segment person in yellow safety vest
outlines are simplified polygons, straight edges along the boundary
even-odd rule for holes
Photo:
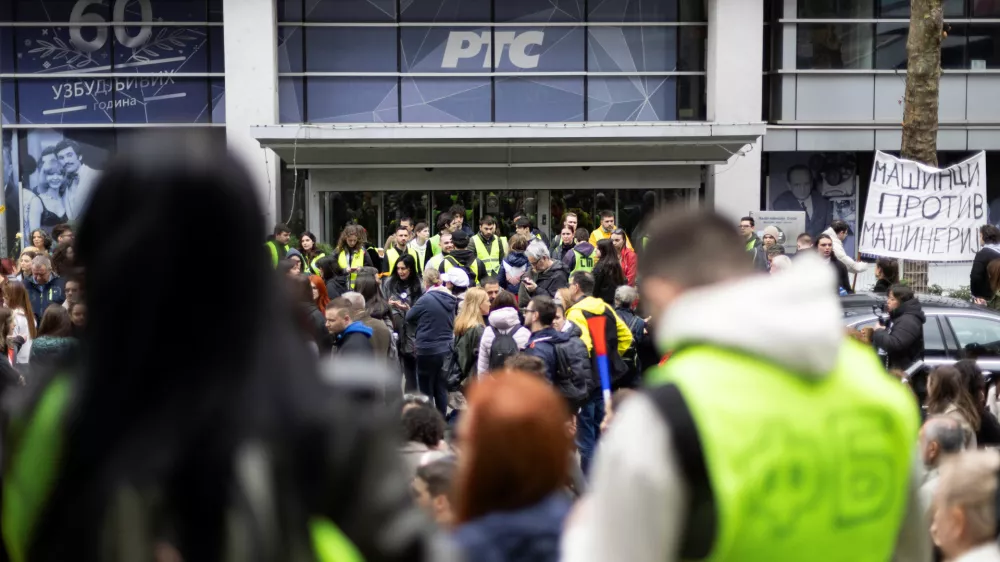
[[[322,275],[317,265],[320,259],[327,255],[318,248],[317,239],[313,233],[306,231],[299,237],[299,252],[303,257],[305,264],[304,272],[308,275]]]
[[[277,224],[274,228],[272,238],[268,240],[265,244],[269,251],[269,255],[271,260],[272,268],[276,269],[279,262],[285,258],[289,249],[289,244],[291,231],[287,225],[283,224]]]
[[[615,216],[613,212],[609,210],[600,211],[601,226],[593,231],[590,238],[590,243],[596,247],[599,240],[610,238],[612,234],[616,229],[615,220]],[[627,235],[625,237],[626,244],[629,249],[634,249]]]
[[[585,228],[581,227],[576,229],[574,236],[576,244],[571,252],[567,252],[564,256],[563,262],[572,273],[579,271],[592,271],[597,261],[598,257],[596,249],[589,241],[590,232]]]
[[[382,248],[390,248],[395,240],[396,232],[400,226],[407,229],[410,241],[414,238],[413,220],[408,216],[404,216],[397,221],[395,227],[392,227],[388,236]]]
[[[456,230],[452,235],[452,243],[454,248],[449,254],[445,256],[439,268],[440,273],[446,272],[455,267],[462,267],[468,270],[473,286],[478,286],[480,279],[485,279],[488,274],[487,269],[483,261],[478,258],[475,252],[468,248],[470,241],[469,236],[462,230]]]
[[[444,232],[440,236],[441,251],[435,255],[428,259],[422,271],[433,270],[439,270],[444,261],[445,257],[451,253],[454,250],[453,237],[452,233],[448,232]]]
[[[348,289],[353,291],[358,272],[363,267],[373,267],[372,259],[361,243],[364,234],[361,226],[353,224],[344,227],[334,253],[341,268],[349,274],[348,281]]]
[[[523,235],[530,240],[533,238],[543,241],[547,248],[549,243],[547,236],[537,229],[532,228],[532,222],[525,214],[521,214],[514,220],[515,232]]]
[[[441,235],[445,233],[453,233],[455,229],[455,224],[454,215],[445,211],[438,216],[437,224],[438,234],[430,238],[429,243],[430,243],[432,255],[437,255],[441,253]]]
[[[485,215],[480,222],[480,232],[471,237],[478,258],[485,264],[488,275],[494,276],[499,272],[502,259],[509,251],[507,238],[496,235],[497,222],[491,215]]]
[[[406,227],[401,225],[396,230],[394,243],[386,248],[385,253],[385,259],[383,259],[383,267],[382,276],[387,276],[391,274],[398,259],[402,256],[407,254],[413,256],[416,262],[418,259],[417,252],[408,246],[409,231]],[[422,274],[418,264],[418,271],[414,272],[417,276]]]
[[[594,467],[587,507],[567,528],[562,541],[563,560],[653,562],[692,560],[765,562],[783,560],[882,562],[888,560],[931,561],[931,549],[920,498],[923,468],[916,450],[920,410],[911,389],[886,373],[873,350],[846,337],[832,269],[814,256],[804,256],[780,275],[758,276],[745,258],[744,243],[729,219],[710,211],[673,210],[650,223],[650,246],[657,249],[641,260],[643,306],[656,318],[659,348],[673,351],[668,363],[645,372],[647,388],[613,414]]]
[[[415,252],[417,267],[420,272],[424,271],[425,262],[432,257],[431,248],[429,241],[429,226],[422,222],[417,224],[414,230],[414,238],[409,241],[408,246]]]
[[[4,413],[2,527],[4,556],[15,562],[54,560],[258,560],[298,562],[360,562],[364,560],[442,560],[431,524],[422,523],[408,486],[398,482],[402,469],[393,420],[374,412],[394,398],[385,395],[393,377],[389,367],[344,361],[323,375],[288,307],[284,285],[261,255],[256,234],[264,228],[259,200],[245,166],[208,135],[159,133],[130,140],[97,181],[81,228],[75,263],[99,275],[88,276],[88,329],[87,348],[96,353],[61,355],[59,370],[32,368],[32,388]],[[188,204],[191,185],[199,190],[198,222],[208,220],[226,236],[227,273],[240,280],[225,292],[241,305],[198,324],[223,338],[185,350],[184,368],[151,351],[191,327],[191,316],[177,313],[177,302],[203,308],[218,298],[195,283],[174,283],[175,262],[163,259],[144,264],[147,287],[171,297],[142,305],[151,323],[141,329],[121,320],[121,311],[135,305],[133,296],[117,287],[135,266],[131,257],[147,250],[160,257],[185,254],[191,225],[164,211]]]

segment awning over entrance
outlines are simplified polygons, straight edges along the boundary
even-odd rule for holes
[[[693,165],[725,163],[746,145],[755,141],[765,133],[765,123],[725,123],[665,122],[658,123],[424,124],[317,124],[258,126],[252,128],[252,133],[262,146],[273,150],[290,166],[301,168],[507,168],[591,166]]]

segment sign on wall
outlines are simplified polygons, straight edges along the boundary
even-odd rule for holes
[[[877,151],[872,172],[865,215],[860,237],[860,249],[862,253],[886,257],[926,261],[971,261],[980,247],[978,229],[987,222],[986,175],[985,152],[947,168],[939,169]]]
[[[764,228],[771,226],[775,227],[779,233],[777,243],[782,245],[785,249],[785,253],[790,255],[796,253],[797,249],[796,241],[799,235],[806,231],[806,213],[802,211],[754,211],[750,214],[754,218],[758,237],[762,237]]]

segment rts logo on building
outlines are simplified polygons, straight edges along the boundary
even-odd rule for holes
[[[491,52],[494,52],[491,43],[491,35],[495,36],[498,47],[495,51],[493,64],[499,67],[504,51],[507,50],[510,63],[515,67],[521,69],[536,69],[539,62],[539,54],[527,54],[530,46],[542,46],[544,38],[544,31],[525,31],[520,33],[512,31],[488,31],[452,31],[449,36],[442,60],[442,68],[457,68],[459,60],[475,58],[484,50],[482,68],[491,69]]]

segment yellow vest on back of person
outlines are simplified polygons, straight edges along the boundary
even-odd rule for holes
[[[803,377],[779,365],[743,353],[703,345],[681,349],[664,365],[646,372],[650,384],[676,384],[695,421],[718,514],[715,539],[707,562],[767,562],[781,560],[883,562],[891,558],[907,507],[911,467],[919,426],[918,408],[910,390],[885,373],[873,352],[854,342],[844,342],[836,368],[824,378]]]

